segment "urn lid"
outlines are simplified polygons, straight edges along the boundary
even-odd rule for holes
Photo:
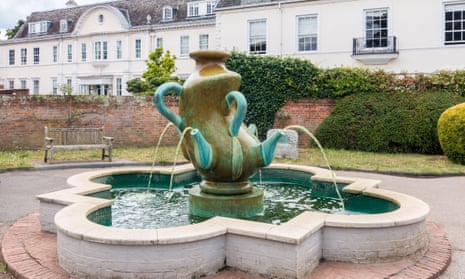
[[[189,54],[191,58],[195,60],[197,63],[214,62],[224,62],[231,57],[230,53],[218,50],[197,50],[199,51],[194,51]]]

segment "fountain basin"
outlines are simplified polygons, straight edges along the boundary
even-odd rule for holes
[[[150,167],[112,168],[82,173],[69,178],[68,183],[72,188],[39,196],[42,230],[56,233],[59,264],[75,278],[166,278],[191,278],[214,273],[227,265],[251,273],[282,278],[302,278],[316,267],[321,259],[360,263],[386,262],[421,256],[428,246],[428,239],[425,229],[425,220],[429,210],[428,205],[414,197],[377,188],[381,181],[346,177],[337,177],[337,182],[349,184],[342,190],[347,193],[358,194],[384,199],[396,203],[400,208],[391,212],[379,214],[346,215],[305,212],[283,224],[276,225],[222,217],[215,217],[201,223],[178,227],[155,229],[125,229],[102,226],[88,220],[88,215],[110,205],[111,201],[86,195],[107,190],[112,186],[93,182],[92,179],[106,175],[150,172]],[[272,164],[269,168],[311,173],[313,181],[332,181],[330,172],[324,169],[297,165]],[[181,176],[193,173],[193,165],[176,166],[175,173]],[[172,167],[158,167],[153,171],[161,173],[171,173]]]

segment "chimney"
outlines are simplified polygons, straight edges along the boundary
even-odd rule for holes
[[[77,7],[79,5],[73,0],[68,0],[65,5],[66,5],[67,8]]]

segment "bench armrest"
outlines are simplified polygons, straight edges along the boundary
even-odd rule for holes
[[[108,144],[111,145],[113,140],[114,140],[114,137],[103,136],[103,140],[109,141],[108,142]]]
[[[48,143],[52,143],[54,140],[55,139],[50,137],[46,137],[45,136],[44,141]]]

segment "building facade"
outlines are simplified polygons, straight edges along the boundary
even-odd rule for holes
[[[131,79],[140,77],[146,69],[146,60],[149,53],[157,47],[168,49],[176,56],[177,75],[185,76],[192,71],[194,66],[187,54],[193,50],[211,48],[214,44],[215,21],[213,13],[213,3],[209,0],[190,3],[181,0],[177,1],[167,0],[158,1],[146,0],[125,0],[92,5],[78,6],[72,3],[63,9],[32,13],[16,36],[12,40],[0,41],[0,82],[5,89],[22,88],[30,88],[30,94],[65,94],[69,89],[72,94],[97,95],[129,95],[126,89],[126,82]]]
[[[439,70],[465,69],[465,1],[449,0],[333,0],[299,1],[251,0],[220,0],[215,11],[220,33],[218,45],[223,48],[273,55],[297,57],[311,60],[316,65],[323,68],[341,66],[379,68],[392,72],[429,73]]]
[[[163,47],[176,56],[177,75],[184,78],[195,68],[188,56],[189,51],[204,49],[236,50],[249,53],[304,58],[323,68],[342,66],[378,68],[393,72],[430,73],[439,70],[465,69],[465,0],[290,0],[286,1],[268,0],[119,0],[101,4],[78,6],[72,1],[68,1],[67,8],[49,11],[32,13],[14,39],[0,42],[0,83],[5,89],[16,88],[29,88],[32,94],[63,94],[62,85],[72,89],[73,94],[127,95],[126,82],[131,79],[140,77],[146,68],[145,60],[154,48]]]

